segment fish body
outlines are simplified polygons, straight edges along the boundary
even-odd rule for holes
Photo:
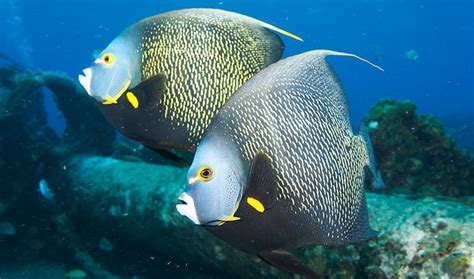
[[[416,50],[412,49],[405,52],[406,59],[407,58],[409,60],[415,61],[417,60],[419,56]]]
[[[44,198],[51,201],[54,200],[54,194],[46,181],[47,180],[41,179],[38,184],[38,190]]]
[[[315,278],[313,272],[286,250],[308,245],[344,245],[368,239],[376,235],[369,225],[364,190],[367,169],[373,172],[374,181],[381,183],[372,158],[370,142],[366,134],[355,135],[351,128],[346,98],[341,84],[335,73],[324,58],[329,55],[356,56],[332,51],[318,50],[291,57],[273,64],[245,83],[239,90],[221,109],[206,132],[198,148],[192,165],[188,173],[188,184],[185,192],[180,197],[183,203],[177,206],[179,212],[199,224],[208,226],[211,232],[241,250],[258,255],[268,262],[283,269]],[[203,166],[214,173],[212,180],[195,182],[203,175],[199,171]],[[229,188],[224,193],[220,188]]]
[[[98,101],[98,106],[110,123],[119,131],[125,135],[155,149],[170,149],[193,151],[206,128],[218,110],[241,85],[265,67],[280,59],[285,45],[275,32],[299,38],[273,26],[243,15],[215,9],[186,9],[166,13],[147,18],[125,29],[100,55],[91,68],[87,68],[79,78],[86,91]]]

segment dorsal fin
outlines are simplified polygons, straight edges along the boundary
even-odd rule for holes
[[[254,18],[244,15],[233,12],[227,11],[228,13],[236,15],[238,17],[244,18],[246,20],[250,23],[253,23],[258,25],[262,27],[284,35],[300,41],[304,40],[300,37],[289,32],[279,28],[270,24]]]
[[[300,37],[289,32],[272,25],[259,20],[256,20],[255,18],[256,23],[257,23],[263,27],[276,32],[292,38],[303,42],[303,39]]]
[[[384,71],[384,69],[374,63],[370,62],[370,61],[359,56],[354,54],[348,53],[340,52],[329,50],[317,50],[313,51],[316,52],[322,56],[342,56],[353,57],[367,63],[372,66],[382,71]]]

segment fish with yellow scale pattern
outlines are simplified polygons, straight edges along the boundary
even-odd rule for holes
[[[128,27],[105,48],[91,66],[83,71],[84,75],[79,75],[79,80],[87,92],[98,101],[98,106],[110,123],[121,133],[154,149],[173,149],[193,152],[203,133],[219,109],[242,84],[264,68],[280,59],[285,46],[276,32],[301,40],[299,37],[266,23],[240,14],[214,9],[186,9],[166,13],[150,17]]]
[[[205,226],[214,234],[243,251],[258,255],[264,260],[282,269],[312,278],[318,277],[315,273],[287,250],[308,245],[344,245],[368,239],[376,234],[370,229],[364,191],[366,176],[379,188],[384,184],[375,166],[370,140],[364,127],[357,136],[351,128],[345,95],[338,78],[325,59],[327,55],[350,56],[369,62],[355,55],[325,50],[318,50],[305,53],[282,60],[266,68],[244,84],[220,110],[202,138],[188,173],[186,191],[180,195],[177,210],[196,224]]]

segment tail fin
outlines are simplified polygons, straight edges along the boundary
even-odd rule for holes
[[[364,122],[362,122],[360,126],[359,133],[360,135],[363,139],[365,143],[367,152],[368,160],[368,167],[371,173],[373,178],[372,181],[372,188],[375,189],[381,189],[385,188],[385,185],[381,175],[381,171],[377,170],[375,160],[373,148],[371,140],[369,135],[368,130]]]

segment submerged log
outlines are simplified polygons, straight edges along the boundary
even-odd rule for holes
[[[186,276],[198,273],[213,276],[225,277],[258,278],[274,276],[290,279],[290,275],[270,267],[254,256],[245,254],[231,247],[177,213],[175,207],[178,195],[183,191],[187,170],[183,168],[117,160],[107,157],[86,156],[73,158],[64,164],[62,177],[51,183],[56,189],[58,198],[82,235],[86,235],[91,242],[105,236],[115,245],[115,249],[103,258],[127,258],[129,265],[137,267],[138,262],[150,264],[151,259],[158,265],[178,273],[186,272]],[[359,244],[342,247],[309,247],[295,251],[318,273],[331,277],[351,277],[355,276],[372,277],[429,276],[472,277],[473,271],[472,256],[474,252],[474,208],[464,204],[427,198],[412,200],[399,195],[395,196],[368,193],[367,197],[372,227],[381,233],[378,239]],[[133,257],[123,255],[134,249],[140,252]],[[127,270],[127,274],[134,275],[137,271]],[[101,252],[95,253],[101,261]]]

